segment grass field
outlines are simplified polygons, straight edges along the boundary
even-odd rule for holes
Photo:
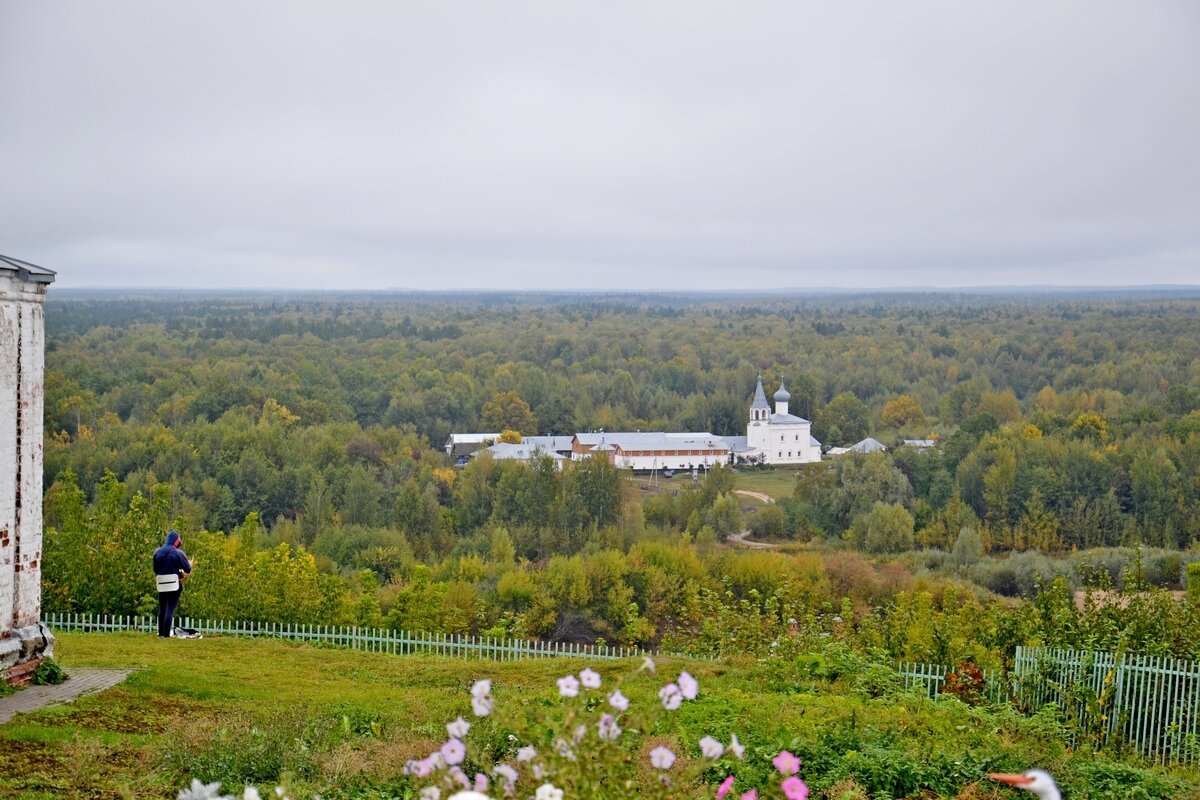
[[[212,638],[196,641],[162,640],[142,634],[60,634],[57,652],[64,666],[140,667],[125,683],[102,694],[14,719],[0,728],[0,797],[171,798],[193,778],[222,781],[229,790],[250,782],[268,788],[288,773],[296,797],[400,799],[412,794],[401,769],[407,759],[425,756],[445,739],[444,724],[460,714],[470,718],[469,687],[477,678],[491,678],[498,706],[552,715],[560,710],[553,679],[589,665],[601,672],[607,685],[639,666],[633,662],[588,662],[557,659],[501,663],[369,654],[276,641]],[[657,707],[656,691],[684,666],[700,680],[700,697],[642,731],[643,751],[650,742],[670,743],[685,760],[698,758],[698,740],[708,733],[726,742],[732,732],[748,743],[745,781],[767,780],[770,756],[787,747],[804,757],[803,775],[817,796],[850,800],[872,797],[995,798],[1016,796],[985,781],[985,773],[1046,766],[1079,788],[1070,797],[1200,797],[1200,779],[1195,772],[1155,773],[1132,763],[1066,751],[1057,722],[1046,716],[1023,718],[1010,710],[971,707],[952,699],[934,701],[888,691],[881,667],[869,666],[831,681],[785,659],[762,663],[685,662],[662,660],[658,677],[640,675],[622,687],[637,707]],[[689,787],[680,797],[712,792],[722,775],[705,773],[702,787]],[[472,731],[510,747],[491,718]],[[1112,788],[1126,785],[1139,792],[1127,795]]]
[[[787,499],[791,497],[795,486],[796,476],[796,470],[780,469],[773,471],[742,472],[737,474],[735,489],[758,492],[768,495],[776,500]]]

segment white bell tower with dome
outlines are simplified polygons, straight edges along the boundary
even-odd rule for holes
[[[821,461],[820,443],[811,436],[811,422],[789,413],[790,394],[781,379],[779,389],[774,393],[775,408],[773,412],[767,400],[760,374],[751,406],[747,431],[746,450],[743,455],[747,460],[776,465],[793,465]]]

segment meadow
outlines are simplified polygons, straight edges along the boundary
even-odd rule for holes
[[[988,772],[1044,767],[1054,772],[1071,797],[1200,798],[1200,775],[1196,771],[1152,769],[1125,755],[1067,750],[1056,714],[1020,715],[1007,706],[970,705],[948,695],[933,700],[900,691],[892,671],[835,648],[824,654],[714,660],[658,659],[656,676],[637,672],[640,662],[546,659],[504,663],[419,656],[395,657],[283,642],[222,637],[165,641],[143,634],[62,633],[57,652],[65,668],[135,666],[140,670],[113,690],[15,719],[0,727],[0,797],[170,798],[194,779],[222,782],[228,792],[251,783],[265,791],[283,779],[295,798],[409,798],[414,791],[403,765],[436,749],[445,739],[445,724],[461,715],[475,722],[471,736],[499,758],[516,750],[499,718],[473,718],[469,692],[474,680],[491,679],[497,706],[531,718],[556,720],[568,704],[555,689],[555,679],[591,666],[610,687],[619,681],[633,708],[658,707],[657,690],[683,668],[697,677],[699,696],[676,711],[659,713],[645,729],[631,732],[635,762],[656,746],[672,747],[684,765],[701,760],[698,741],[708,734],[726,742],[735,733],[746,746],[746,759],[734,765],[740,786],[769,786],[772,756],[785,748],[802,758],[801,774],[816,797],[855,800],[870,798],[1007,798],[1015,793],[986,780]],[[712,797],[724,771],[710,767],[669,796]],[[637,780],[654,782],[653,769],[635,763]]]

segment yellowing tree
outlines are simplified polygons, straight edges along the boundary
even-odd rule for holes
[[[494,430],[513,430],[525,435],[536,434],[538,427],[537,420],[526,401],[515,392],[509,391],[497,392],[482,408],[484,425]]]
[[[926,421],[925,415],[918,401],[910,395],[904,394],[890,400],[885,404],[881,413],[881,420],[885,426],[893,428],[903,428],[910,425],[924,425]]]

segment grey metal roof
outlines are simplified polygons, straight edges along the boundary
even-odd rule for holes
[[[474,454],[474,457],[483,452],[488,452],[497,460],[519,459],[524,460],[547,457],[557,461],[564,460],[562,456],[539,445],[523,442],[519,444],[513,443],[499,443],[483,449]]]
[[[776,414],[771,415],[769,419],[771,424],[792,423],[807,423],[810,421],[791,414]]]
[[[869,437],[847,448],[849,451],[859,453],[868,453],[879,452],[887,450],[887,446],[873,438]]]
[[[523,437],[522,442],[528,444],[540,446],[545,449],[551,451],[559,452],[572,450],[573,436],[563,436],[527,436]]]
[[[719,437],[707,432],[606,432],[602,433],[580,433],[575,435],[581,445],[595,447],[603,442],[608,445],[614,445],[624,450],[668,449],[701,449],[705,448],[724,449],[724,437]]]
[[[16,271],[18,279],[48,284],[53,282],[56,275],[54,271],[25,262],[19,259],[0,255],[0,271]]]
[[[767,400],[762,383],[762,376],[759,374],[754,398],[751,409],[765,409],[770,410],[770,406]]]

